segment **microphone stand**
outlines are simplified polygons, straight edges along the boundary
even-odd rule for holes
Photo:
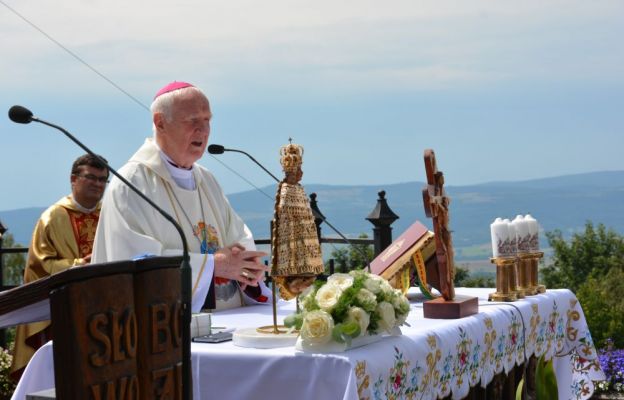
[[[277,182],[279,183],[281,181],[276,177],[261,164],[253,157],[251,155],[244,151],[235,149],[230,149],[224,148],[223,151],[237,152],[245,155],[248,157],[261,168],[268,174]]]
[[[370,273],[370,262],[365,252],[359,248],[354,246],[349,239],[345,236],[336,228],[323,216],[323,221],[337,234],[348,244],[358,251],[363,257],[367,264],[367,268]],[[227,151],[240,153],[245,155],[248,157],[268,174],[278,183],[281,181],[276,177],[262,165],[253,157],[245,151],[234,149],[224,148],[223,146],[223,151]]]
[[[167,220],[174,225],[182,240],[183,254],[181,266],[181,281],[182,313],[183,326],[182,333],[182,398],[186,400],[192,399],[191,356],[191,343],[190,326],[192,317],[191,310],[191,286],[192,278],[189,253],[187,241],[182,229],[172,216],[163,210],[144,194],[122,176],[105,161],[99,156],[93,152],[65,129],[52,123],[31,116],[29,120],[38,122],[56,129],[62,132],[70,139],[89,154],[97,158],[108,170],[136,193],[140,197],[153,207]]]

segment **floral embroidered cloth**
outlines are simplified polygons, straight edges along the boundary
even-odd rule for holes
[[[236,347],[230,342],[215,344],[192,343],[193,399],[233,400],[258,398],[312,400],[321,399],[353,400],[362,399],[434,399],[451,395],[455,400],[467,396],[470,386],[487,385],[498,372],[509,370],[532,355],[554,357],[560,399],[588,399],[594,391],[592,380],[605,378],[596,361],[596,353],[580,304],[569,290],[555,290],[512,303],[487,303],[487,296],[493,289],[457,289],[457,293],[480,297],[479,314],[458,320],[441,320],[423,319],[421,298],[413,299],[407,321],[411,326],[402,326],[403,336],[385,338],[381,341],[340,353],[318,354],[297,351],[292,347],[272,349],[257,349]],[[27,368],[13,399],[25,399],[23,395],[54,386],[51,345],[47,345],[39,350]],[[216,313],[213,317],[214,326],[237,327],[257,327],[271,323],[271,311],[262,306],[251,306]],[[280,320],[294,311],[294,301],[278,303]]]
[[[560,399],[588,399],[594,391],[592,380],[602,379],[603,374],[597,361],[597,355],[580,305],[573,293],[567,290],[551,290],[545,294],[531,297],[512,303],[491,303],[480,301],[479,314],[459,320],[422,320],[422,303],[412,302],[412,309],[408,321],[413,327],[402,327],[404,335],[410,338],[410,342],[392,343],[386,342],[388,353],[393,355],[392,363],[387,358],[375,359],[373,364],[368,358],[357,359],[355,368],[359,399],[434,399],[452,395],[453,400],[466,397],[471,386],[486,386],[495,375],[503,371],[508,372],[516,365],[522,364],[529,356],[546,354],[546,359],[554,357]],[[485,301],[490,289],[458,289],[458,293],[474,295]]]

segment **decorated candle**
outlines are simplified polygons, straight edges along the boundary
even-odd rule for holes
[[[529,230],[529,222],[521,215],[517,215],[513,221],[511,222],[516,234],[517,251],[521,253],[528,253],[530,250],[530,242],[531,236]]]
[[[491,230],[492,250],[494,258],[505,256],[505,243],[508,243],[509,237],[509,232],[508,228],[507,223],[500,218],[496,218],[490,226]]]
[[[523,218],[528,223],[530,239],[529,244],[529,252],[539,252],[539,226],[537,220],[533,218],[529,213]]]
[[[512,257],[516,255],[517,251],[517,242],[515,228],[512,224],[510,220],[506,218],[502,221],[507,224],[508,230],[508,240],[504,255],[508,257]]]

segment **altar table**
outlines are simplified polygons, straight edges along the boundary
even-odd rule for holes
[[[470,388],[479,385],[484,387],[501,371],[507,372],[533,355],[554,359],[560,399],[588,399],[594,391],[592,380],[604,379],[581,306],[570,290],[554,290],[511,303],[493,303],[487,301],[487,295],[494,289],[474,289],[456,288],[457,294],[479,297],[479,314],[456,320],[436,320],[423,318],[422,296],[410,290],[411,310],[402,336],[385,338],[378,342],[341,353],[311,354],[298,351],[291,347],[272,349],[255,349],[238,347],[229,342],[217,344],[192,343],[193,396],[194,400],[289,399],[306,400],[329,399],[355,400],[362,399],[436,399],[451,395],[454,400],[466,397]],[[28,366],[12,399],[22,400],[26,394],[53,387],[54,381],[51,343],[37,352]],[[251,306],[238,309],[215,313],[212,320],[215,326],[240,327],[255,327],[272,324],[271,306]],[[280,302],[277,307],[280,321],[294,310],[294,301]]]

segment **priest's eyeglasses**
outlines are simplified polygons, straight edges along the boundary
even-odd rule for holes
[[[91,174],[87,174],[83,175],[75,174],[75,176],[87,179],[88,180],[93,182],[97,182],[105,184],[109,183],[109,181],[108,177],[99,177],[95,175]]]

